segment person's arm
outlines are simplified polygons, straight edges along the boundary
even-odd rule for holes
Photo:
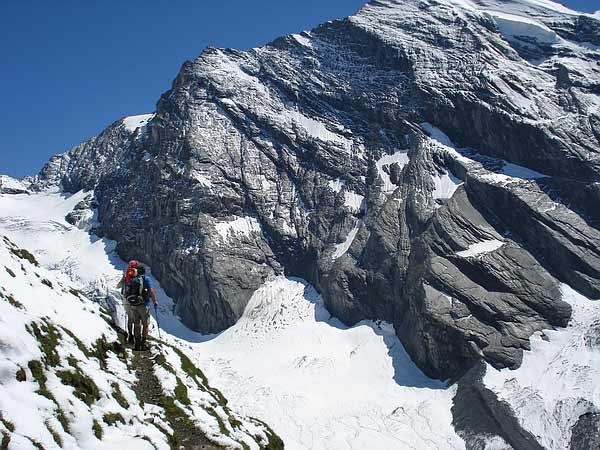
[[[158,306],[158,302],[153,288],[149,288],[149,290],[148,291],[154,305],[156,307]]]

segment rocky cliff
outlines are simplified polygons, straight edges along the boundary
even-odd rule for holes
[[[279,38],[264,47],[243,51],[207,48],[196,60],[184,63],[172,86],[158,101],[155,115],[118,120],[98,136],[51,160],[32,185],[34,189],[58,184],[65,190],[95,189],[101,232],[117,241],[120,255],[149,263],[177,305],[177,312],[188,326],[204,332],[218,332],[236,322],[255,289],[275,273],[304,277],[321,292],[330,311],[348,325],[367,318],[392,321],[410,355],[428,375],[443,379],[460,375],[481,358],[497,367],[517,367],[533,332],[567,324],[572,310],[561,298],[559,281],[590,297],[600,297],[599,204],[600,196],[600,21],[544,0],[402,0],[379,0],[368,3],[355,16],[326,23],[308,32]]]

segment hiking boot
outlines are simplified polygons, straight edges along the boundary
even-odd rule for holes
[[[142,341],[140,340],[136,340],[135,343],[134,351],[141,351],[142,349]]]
[[[143,351],[149,350],[149,348],[146,342],[146,339],[144,338],[142,338],[140,345],[140,350]]]
[[[135,340],[133,335],[128,335],[127,342],[128,344],[133,345],[135,344]]]

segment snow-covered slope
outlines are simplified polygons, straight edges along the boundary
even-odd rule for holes
[[[350,328],[330,316],[321,298],[312,287],[300,280],[280,277],[267,283],[254,294],[241,319],[232,327],[211,340],[195,346],[195,354],[209,376],[232,400],[234,408],[247,414],[255,413],[266,419],[283,438],[288,450],[324,450],[359,449],[380,450],[416,448],[421,449],[464,449],[464,443],[453,430],[450,410],[455,389],[425,377],[410,359],[396,336],[392,326],[384,322],[362,322]]]
[[[111,276],[118,275],[117,267],[110,265],[116,260],[109,241],[100,240],[67,223],[63,216],[86,194],[82,193],[68,197],[48,193],[42,194],[0,196],[1,231],[33,246],[35,254],[17,245],[3,235],[0,240],[0,399],[2,448],[19,449],[41,448],[88,449],[169,449],[177,440],[182,444],[188,439],[179,423],[187,421],[187,430],[195,430],[210,448],[253,449],[265,448],[273,437],[271,431],[259,421],[238,416],[227,407],[225,398],[210,386],[204,377],[177,345],[156,344],[153,348],[153,366],[144,372],[139,355],[135,355],[125,345],[113,324],[113,318],[101,303],[120,310],[120,305],[115,303]],[[82,290],[95,294],[95,301],[90,300]],[[99,298],[100,286],[110,290]],[[146,392],[152,380],[152,393]]]
[[[237,324],[220,334],[206,337],[188,330],[172,312],[172,302],[158,285],[164,359],[169,365],[155,364],[154,371],[168,396],[176,396],[178,383],[184,383],[192,405],[186,411],[216,440],[226,443],[245,440],[251,448],[258,448],[242,429],[228,429],[232,436],[224,436],[205,406],[212,400],[183,369],[182,350],[228,398],[230,411],[211,405],[225,420],[232,411],[266,420],[282,438],[288,450],[391,449],[476,449],[453,428],[456,386],[429,379],[410,360],[390,323],[365,321],[349,328],[330,315],[316,291],[303,280],[277,277],[256,291]],[[118,322],[122,322],[122,308],[114,302],[113,287],[124,265],[115,254],[113,241],[98,238],[63,220],[89,193],[44,192],[18,195],[0,195],[0,234],[8,234],[19,246],[4,240],[0,244],[2,266],[0,272],[3,364],[0,403],[5,423],[2,429],[19,448],[30,448],[30,438],[52,449],[56,438],[67,448],[146,448],[145,435],[159,448],[165,447],[167,437],[156,427],[142,420],[153,414],[158,424],[168,430],[168,421],[159,408],[140,404],[135,395],[136,373],[130,351],[122,352],[117,334],[100,306],[86,298],[83,291],[113,308]],[[571,437],[571,430],[580,414],[600,409],[598,370],[597,330],[600,319],[600,308],[565,287],[564,296],[575,309],[573,323],[565,330],[547,332],[533,339],[532,351],[526,353],[523,366],[518,371],[488,369],[484,385],[512,407],[524,430],[533,433],[545,449],[566,449]],[[98,388],[99,398],[90,405],[73,397],[73,388],[64,384],[58,374],[70,370],[84,373]],[[39,361],[54,401],[35,393],[39,388],[30,367],[36,370]],[[46,333],[52,340],[55,333],[59,342],[56,356],[43,345]],[[40,268],[26,259],[29,254],[18,249],[26,243],[38,256]],[[477,438],[491,447],[505,441],[492,433]],[[241,419],[248,432],[258,426],[265,440],[269,433],[258,423]],[[105,424],[105,414],[121,414],[125,423]],[[79,417],[78,423],[64,426],[54,418],[62,410],[67,424]],[[115,382],[130,407],[124,409],[114,387]],[[97,357],[99,345],[107,348],[105,359]],[[37,338],[31,324],[37,323],[43,339]],[[26,381],[17,381],[17,372],[24,374]],[[28,420],[38,410],[37,420]],[[151,334],[157,336],[156,321]]]

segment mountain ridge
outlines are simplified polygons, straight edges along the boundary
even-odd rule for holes
[[[455,375],[482,356],[498,366],[517,367],[531,331],[567,324],[569,313],[552,278],[567,282],[589,297],[600,296],[600,259],[592,244],[599,238],[591,200],[577,190],[598,198],[598,141],[595,133],[598,75],[591,63],[598,50],[579,45],[578,36],[597,35],[599,24],[549,2],[504,2],[503,26],[494,8],[499,2],[377,2],[367,4],[353,17],[329,22],[302,34],[279,38],[266,46],[244,52],[208,48],[194,61],[184,63],[171,89],[161,96],[154,119],[131,134],[120,122],[46,166],[34,186],[61,185],[65,190],[94,189],[99,206],[100,232],[117,240],[120,254],[150,262],[176,302],[178,312],[191,327],[212,333],[236,322],[252,292],[271,275],[283,273],[305,277],[323,294],[329,310],[349,325],[365,318],[392,320],[412,356],[428,374],[443,378]],[[506,244],[494,251],[461,258],[460,252],[492,238]],[[455,179],[450,200],[435,194],[436,183]],[[514,35],[515,11],[539,28],[519,28]],[[542,26],[556,34],[556,43],[537,36]],[[440,329],[454,334],[457,344],[441,343]],[[444,295],[453,298],[450,312],[438,306]],[[458,321],[469,315],[477,320],[464,329]],[[579,231],[560,225],[574,221]],[[536,66],[529,62],[542,57],[546,60]],[[511,323],[519,316],[516,334]],[[528,218],[522,227],[517,217]]]

